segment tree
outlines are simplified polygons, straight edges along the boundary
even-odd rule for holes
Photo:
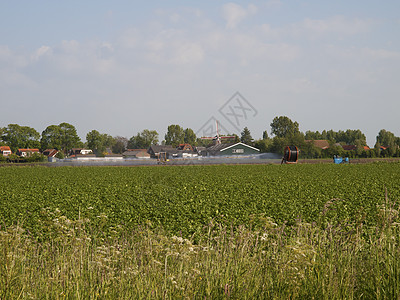
[[[2,140],[10,147],[13,152],[16,152],[18,148],[39,148],[40,144],[39,140],[41,135],[33,128],[26,126],[21,126],[17,124],[10,124],[6,127],[2,129]]]
[[[165,141],[167,145],[171,145],[175,147],[176,147],[180,144],[184,143],[184,139],[185,135],[183,128],[178,125],[169,125],[168,128],[167,132],[165,135]]]
[[[128,139],[124,137],[119,136],[115,136],[117,137],[114,137],[114,143],[112,148],[112,152],[117,154],[121,154],[126,150],[128,142]]]
[[[103,137],[97,130],[93,130],[88,133],[87,132],[86,139],[88,148],[92,150],[97,154],[97,153],[101,153],[104,152],[105,149],[104,144]]]
[[[73,148],[77,148],[83,145],[80,139],[74,126],[68,123],[63,123],[59,124],[59,125],[61,132],[61,149],[66,153]]]
[[[42,136],[40,141],[41,147],[42,150],[49,149],[55,149],[60,150],[62,147],[62,132],[61,128],[57,125],[50,125],[42,132]]]
[[[191,144],[193,146],[197,145],[196,144],[196,135],[192,129],[190,128],[186,128],[184,131],[184,143]]]
[[[297,122],[293,122],[292,120],[285,116],[281,116],[279,117],[275,117],[270,125],[272,134],[280,138],[283,138],[295,135],[297,133],[299,133],[299,125]]]
[[[262,139],[265,140],[269,139],[268,133],[265,129],[265,131],[263,131],[263,134]]]
[[[259,139],[254,142],[254,147],[255,147],[261,151],[259,152],[269,152],[271,147],[272,141],[271,139]]]
[[[246,126],[241,133],[241,136],[240,141],[245,144],[250,145],[252,144],[253,139],[251,135],[250,131]]]
[[[141,132],[136,135],[137,136],[132,136],[129,140],[127,144],[127,147],[131,149],[146,149],[150,147],[151,145],[159,143],[158,142],[158,135],[157,131],[145,129]]]
[[[86,135],[87,146],[97,155],[103,155],[105,151],[107,148],[111,148],[114,144],[114,138],[111,136],[107,134],[102,134],[97,131],[97,130],[93,130]]]

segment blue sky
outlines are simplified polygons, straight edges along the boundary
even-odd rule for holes
[[[161,140],[169,124],[176,124],[198,130],[212,117],[220,120],[222,126],[231,132],[239,133],[237,128],[249,127],[254,138],[260,138],[275,116],[285,115],[298,122],[301,130],[334,130],[361,129],[367,136],[368,143],[372,146],[380,129],[386,129],[400,136],[400,124],[398,120],[400,88],[399,81],[400,59],[400,1],[299,1],[251,1],[154,1],[150,3],[134,1],[67,1],[0,1],[0,97],[1,111],[0,126],[16,123],[33,127],[40,132],[49,125],[67,122],[75,125],[82,139],[92,128],[104,133],[129,137],[146,128],[158,130]],[[239,126],[233,127],[219,110],[238,90],[257,112],[241,119]]]

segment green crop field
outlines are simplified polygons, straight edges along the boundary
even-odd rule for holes
[[[148,167],[0,167],[0,299],[30,298],[75,299],[334,299],[400,299],[400,223],[399,210],[400,188],[400,163],[370,163],[354,165],[315,164],[277,165],[162,166]]]
[[[216,219],[236,225],[248,224],[250,215],[264,214],[280,224],[285,221],[292,225],[298,218],[310,223],[317,220],[326,203],[332,199],[338,199],[335,211],[336,216],[343,218],[353,218],[360,214],[365,214],[368,224],[376,223],[376,206],[384,203],[386,188],[392,199],[400,199],[400,164],[377,163],[360,165],[285,165],[207,166],[141,167],[128,168],[120,167],[70,167],[50,168],[42,167],[0,168],[1,183],[0,196],[0,217],[3,224],[8,225],[18,222],[36,232],[41,230],[40,225],[45,213],[57,211],[71,219],[77,219],[79,215],[97,223],[100,215],[107,217],[108,224],[114,225],[132,226],[150,221],[154,225],[160,225],[168,231],[175,234],[180,232],[185,236],[192,234],[212,219]]]

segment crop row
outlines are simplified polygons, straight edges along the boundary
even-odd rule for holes
[[[250,224],[255,216],[271,217],[275,222],[293,224],[298,218],[308,223],[320,219],[327,204],[331,199],[337,199],[324,217],[329,218],[354,219],[364,215],[366,224],[375,224],[377,207],[385,202],[385,189],[389,192],[391,200],[400,199],[400,163],[376,163],[362,165],[254,165],[232,166],[228,165],[212,166],[110,167],[60,167],[56,168],[42,167],[6,167],[0,168],[1,181],[0,186],[0,225],[9,225],[13,223],[22,223],[24,227],[35,233],[41,232],[51,218],[63,215],[69,219],[88,218],[90,224],[98,225],[104,222],[109,226],[121,225],[128,228],[143,223],[161,226],[168,231],[186,236],[195,233],[211,220],[233,225]]]

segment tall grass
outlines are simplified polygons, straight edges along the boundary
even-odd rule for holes
[[[295,226],[278,225],[270,218],[258,215],[248,224],[233,228],[226,227],[215,221],[208,224],[201,233],[187,239],[179,236],[172,236],[160,228],[153,228],[150,224],[130,230],[120,227],[103,229],[107,226],[107,215],[98,216],[104,221],[99,228],[91,228],[88,219],[69,220],[59,212],[54,212],[54,218],[42,229],[49,234],[45,237],[33,236],[20,225],[0,229],[0,299],[354,299],[400,299],[400,248],[399,207],[387,199],[386,203],[378,207],[380,219],[377,226],[371,227],[364,226],[362,214],[358,220],[338,220],[327,216],[339,201],[333,200],[327,203],[318,220],[311,224],[298,220]]]

